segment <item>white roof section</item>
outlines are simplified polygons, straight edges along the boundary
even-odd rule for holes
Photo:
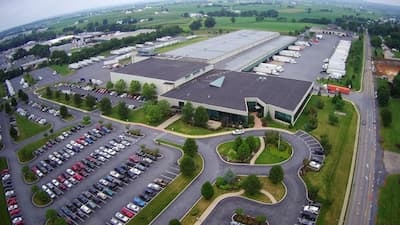
[[[257,46],[247,50],[238,55],[231,57],[216,64],[214,68],[223,69],[236,71],[240,71],[246,68],[255,62],[259,61],[265,56],[274,54],[280,49],[296,41],[297,37],[287,36],[279,36],[279,37],[269,41],[263,43]]]
[[[250,30],[240,30],[223,35],[190,45],[174,50],[167,52],[166,55],[179,58],[180,57],[199,59],[213,63],[217,62],[246,50],[269,40],[279,37],[280,34],[277,32],[273,32]]]

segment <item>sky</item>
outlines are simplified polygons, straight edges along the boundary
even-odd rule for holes
[[[0,0],[0,31],[2,31],[17,26],[43,19],[75,12],[78,11],[95,8],[132,3],[143,2],[139,0]]]

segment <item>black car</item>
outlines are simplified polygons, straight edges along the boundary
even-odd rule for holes
[[[82,203],[77,199],[75,199],[71,202],[78,208],[80,208],[82,205]]]
[[[156,195],[156,193],[153,189],[149,188],[146,188],[145,190],[145,194],[146,194],[152,197]]]
[[[72,212],[76,212],[77,208],[75,205],[70,202],[68,202],[65,204]]]
[[[88,199],[82,194],[81,193],[78,197],[78,200],[84,204],[86,204],[88,201]]]
[[[75,213],[80,217],[83,218],[87,217],[86,216],[86,214],[79,210]]]
[[[96,195],[98,192],[99,191],[94,188],[89,188],[89,192],[94,195]]]
[[[94,186],[93,187],[100,191],[101,191],[105,188],[103,186],[97,183],[92,185]]]
[[[146,194],[142,194],[138,196],[144,201],[149,202],[151,199],[152,198],[148,195]]]

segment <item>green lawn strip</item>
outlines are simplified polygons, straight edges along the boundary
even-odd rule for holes
[[[394,57],[396,58],[400,58],[400,52],[399,51],[395,51],[397,52],[394,52]]]
[[[292,153],[292,149],[290,145],[286,142],[281,140],[281,145],[285,145],[285,146],[284,150],[278,150],[277,146],[269,144],[266,147],[256,160],[254,164],[272,164],[281,162],[286,160],[290,157]]]
[[[377,218],[376,225],[395,225],[399,224],[400,218],[399,212],[400,206],[400,183],[399,185],[400,178],[400,174],[395,175],[391,175],[387,176],[384,186],[380,188],[379,194],[378,207]]]
[[[168,46],[160,48],[155,51],[158,53],[163,53],[179,48],[192,44],[202,41],[206,40],[209,38],[207,37],[197,37],[192,39],[180,42],[173,45]]]
[[[50,203],[51,202],[51,198],[49,196],[48,201],[44,201],[41,199],[37,197],[37,193],[34,193],[32,197],[33,198],[33,202],[38,206],[40,206],[38,207],[44,206]]]
[[[400,148],[396,146],[400,144],[399,138],[400,132],[400,115],[397,113],[400,112],[400,99],[396,99],[392,98],[389,101],[388,109],[392,112],[392,121],[389,127],[380,126],[380,136],[382,141],[383,141],[382,145],[385,151],[386,150],[396,152],[400,152]],[[381,106],[379,110],[382,110]],[[381,119],[380,115],[379,118]]]
[[[6,96],[7,96],[8,93],[6,87],[5,88],[5,83],[1,83],[0,86],[0,98],[2,98]]]
[[[80,105],[76,105],[73,100],[73,95],[70,95],[70,97],[69,101],[65,100],[64,94],[60,94],[62,95],[58,98],[55,98],[54,93],[53,91],[53,96],[49,97],[48,98],[45,94],[45,89],[40,89],[42,90],[37,91],[43,98],[51,100],[56,102],[61,103],[65,105],[68,105],[73,107],[82,109],[87,111],[91,111],[95,109],[96,107],[95,105],[92,109],[87,106],[85,98],[82,98],[82,101]]]
[[[157,139],[156,142],[161,143],[165,145],[167,145],[180,149],[182,149],[183,146],[167,140],[161,139]]]
[[[0,183],[0,215],[1,221],[3,225],[9,225],[13,224],[11,222],[10,216],[8,212],[7,204],[3,189],[3,186],[1,182]],[[2,171],[4,169],[8,168],[7,162],[6,158],[2,157],[0,159],[0,171]]]
[[[30,120],[24,116],[22,116],[18,114],[16,114],[16,123],[19,131],[19,135],[16,140],[17,141],[21,141],[31,137],[48,129],[51,127],[51,124],[47,123],[46,125],[41,125],[37,123]]]
[[[69,69],[67,64],[62,64],[64,65],[51,65],[50,68],[57,72],[59,74],[63,76],[67,76],[72,74],[75,71],[70,69]]]
[[[324,165],[320,172],[309,172],[303,177],[307,185],[309,191],[315,187],[319,190],[315,200],[321,202],[323,206],[317,224],[331,225],[336,224],[340,216],[345,194],[352,158],[357,125],[357,114],[352,104],[346,102],[342,111],[347,114],[343,116],[339,115],[339,123],[335,126],[329,125],[328,118],[330,113],[335,111],[334,107],[331,102],[331,98],[318,96],[313,96],[307,106],[306,110],[310,107],[315,106],[319,99],[323,101],[325,105],[323,110],[318,110],[318,128],[314,130],[310,133],[318,138],[323,134],[328,134],[329,140],[332,146],[331,150],[325,161]],[[306,114],[302,114],[295,126],[296,129],[303,129],[308,119]]]
[[[74,126],[70,126],[68,127],[67,127],[55,132],[47,137],[45,137],[41,139],[26,145],[19,150],[17,152],[18,158],[20,162],[27,162],[33,159],[34,157],[33,152],[43,145],[49,140],[54,138],[58,136],[63,132],[68,130],[72,128]]]
[[[234,143],[235,141],[233,140],[231,141],[230,141],[220,144],[217,149],[218,152],[222,157],[230,162],[240,162],[240,160],[235,158],[231,158],[229,157],[229,153],[232,149],[233,151]],[[256,144],[256,149],[258,149],[260,145],[260,141],[258,137],[255,138]]]
[[[160,125],[164,120],[163,120],[158,123],[149,123],[146,119],[146,114],[144,108],[142,108],[144,107],[133,110],[129,110],[129,112],[128,119],[123,121],[127,121],[137,123],[148,124],[146,125],[156,126]],[[114,118],[122,120],[118,114],[116,107],[115,106],[112,110],[112,112],[109,116]]]
[[[169,130],[180,133],[190,135],[205,135],[223,132],[230,131],[233,129],[231,128],[221,128],[217,130],[212,130],[200,127],[193,126],[184,122],[183,120],[179,119],[167,127],[166,129]]]
[[[186,177],[181,174],[177,176],[174,180],[149,203],[131,220],[129,221],[128,225],[146,225],[150,223],[163,209],[167,207],[170,202],[174,200],[183,189],[187,187],[192,180],[201,172],[203,165],[203,161],[200,155],[198,153],[194,159],[196,166],[196,170],[191,177]]]

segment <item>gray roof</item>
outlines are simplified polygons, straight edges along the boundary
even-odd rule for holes
[[[136,75],[146,77],[158,79],[169,81],[175,81],[183,77],[201,69],[207,66],[208,64],[200,62],[193,62],[177,60],[166,59],[154,58],[150,58],[136,63],[130,64],[122,68],[116,70],[113,72],[132,75]]]
[[[293,111],[304,97],[312,84],[312,82],[289,79],[271,76],[262,76],[252,73],[248,73],[220,70],[213,70],[200,77],[162,95],[166,97],[223,107],[230,108],[243,111],[247,110],[245,99],[247,97],[256,97],[266,103],[285,109]],[[211,82],[223,76],[225,76],[224,82],[220,88],[209,86]],[[260,79],[265,77],[267,79]]]
[[[279,37],[266,42],[249,49],[237,55],[228,58],[216,64],[215,68],[219,69],[223,69],[236,71],[240,71],[244,69],[264,57],[273,55],[277,53],[281,49],[288,46],[292,43],[296,41],[297,37],[287,36],[279,36]]]
[[[170,55],[175,57],[196,58],[196,59],[211,60],[226,55],[232,52],[247,48],[251,45],[272,39],[278,37],[280,33],[274,32],[261,31],[251,30],[241,30],[233,32],[193,44],[167,52],[166,55]]]

